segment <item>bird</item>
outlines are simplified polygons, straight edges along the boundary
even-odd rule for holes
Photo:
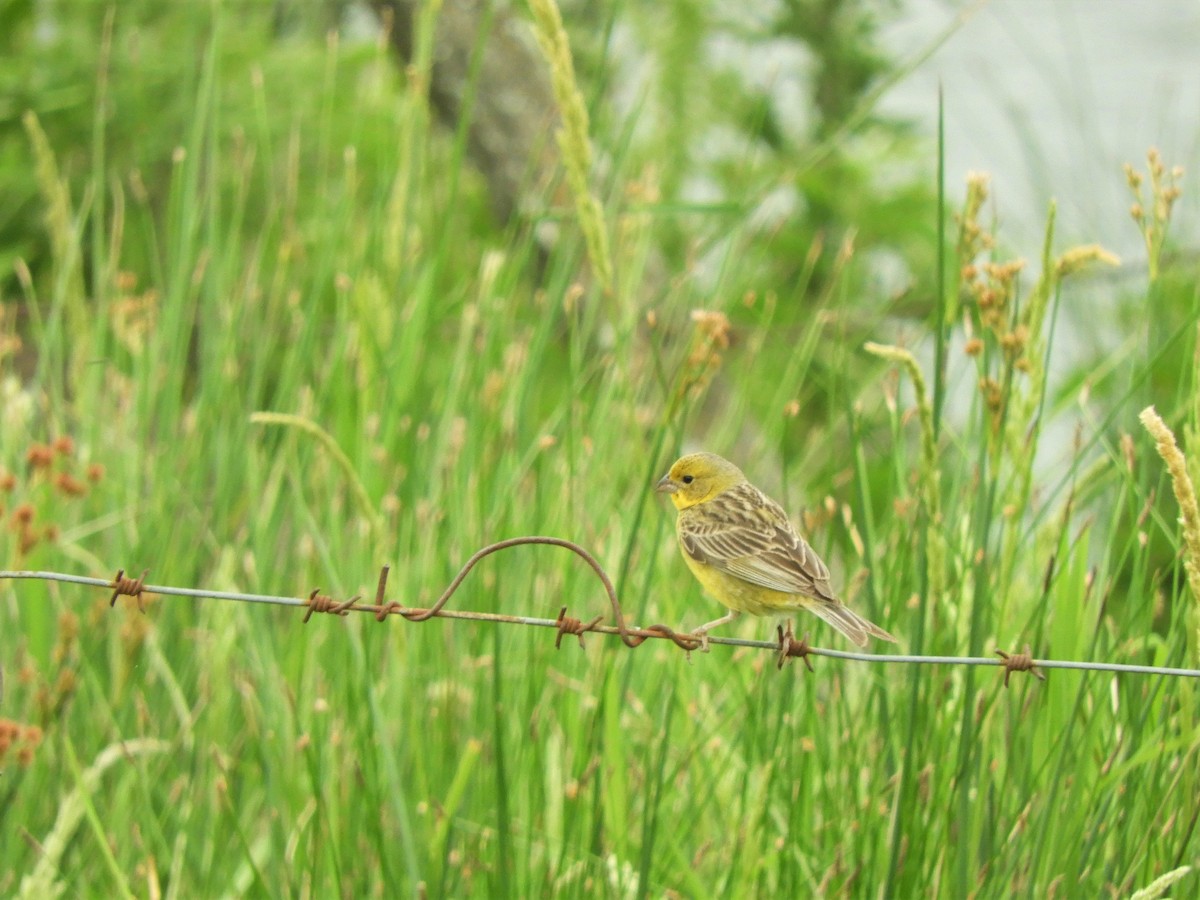
[[[792,524],[782,507],[753,485],[735,464],[711,452],[696,452],[679,458],[654,489],[669,496],[677,510],[676,528],[678,544],[686,564],[707,593],[731,610],[727,614],[693,631],[706,652],[708,631],[736,619],[742,612],[764,617],[802,608],[820,617],[859,647],[865,647],[871,637],[895,643],[895,637],[845,606],[833,591],[827,566]]]

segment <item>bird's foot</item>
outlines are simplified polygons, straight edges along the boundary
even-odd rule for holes
[[[710,652],[710,646],[708,632],[708,628],[702,627],[686,634],[686,637],[697,641],[697,646],[692,649],[706,654]]]
[[[697,649],[704,654],[710,652],[708,633],[713,629],[729,623],[737,619],[739,615],[738,611],[730,610],[727,614],[715,620],[706,623],[690,632],[687,636],[699,642]]]

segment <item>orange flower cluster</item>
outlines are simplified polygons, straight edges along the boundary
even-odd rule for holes
[[[0,719],[0,765],[3,765],[10,751],[14,752],[17,763],[23,767],[30,765],[36,750],[43,740],[43,731],[36,726],[28,725],[6,719]]]
[[[7,520],[7,531],[16,537],[15,556],[18,560],[27,556],[39,543],[57,541],[60,529],[55,520],[54,499],[56,494],[70,501],[87,496],[91,486],[101,481],[105,474],[104,467],[97,463],[88,464],[79,474],[76,444],[70,436],[60,436],[48,444],[36,443],[30,445],[25,453],[26,479],[22,479],[0,466],[0,521]]]

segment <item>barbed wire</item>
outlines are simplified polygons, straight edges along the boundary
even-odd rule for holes
[[[689,654],[716,645],[774,650],[779,669],[791,658],[800,658],[811,673],[810,657],[815,656],[869,663],[984,666],[1003,668],[1006,688],[1012,672],[1029,672],[1044,682],[1043,669],[1065,669],[1200,678],[1200,670],[1146,665],[1033,658],[1027,644],[1020,654],[996,649],[996,658],[866,653],[836,650],[810,646],[807,635],[797,639],[790,624],[778,626],[776,642],[721,636],[711,637],[676,631],[665,625],[629,626],[610,577],[594,556],[581,546],[566,539],[544,536],[522,536],[489,544],[472,555],[433,605],[426,608],[409,608],[385,598],[389,567],[382,567],[373,603],[363,602],[361,594],[339,601],[315,589],[306,597],[257,594],[145,584],[146,570],[136,579],[127,576],[123,568],[110,580],[48,571],[0,571],[0,580],[36,580],[96,587],[111,591],[110,607],[122,596],[131,596],[144,614],[143,594],[273,605],[305,609],[302,622],[306,624],[315,612],[344,616],[352,612],[371,613],[381,623],[394,614],[414,623],[441,618],[549,628],[556,629],[556,648],[567,634],[578,638],[581,647],[585,633],[615,636],[632,649],[651,639],[666,639]],[[568,615],[564,605],[555,619],[445,608],[476,563],[490,554],[523,544],[560,546],[578,556],[592,569],[605,588],[616,625],[603,624],[604,614],[585,621]]]

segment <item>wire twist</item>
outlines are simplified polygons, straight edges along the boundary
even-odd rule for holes
[[[797,657],[801,659],[810,673],[815,672],[809,657],[813,650],[809,644],[809,634],[805,634],[802,639],[796,640],[794,636],[791,623],[787,622],[786,632],[783,625],[777,626],[778,646],[776,665],[781,670],[789,659]]]
[[[145,613],[145,608],[142,596],[144,585],[144,580],[149,570],[143,570],[142,574],[136,579],[125,577],[125,569],[119,569],[111,584],[113,591],[110,600],[110,608],[114,606],[119,596],[131,596],[135,598],[140,612]]]
[[[555,643],[556,649],[560,649],[562,638],[568,634],[577,636],[580,647],[584,647],[583,634],[592,630],[603,621],[603,615],[598,615],[585,624],[580,619],[566,616],[567,606],[562,606],[557,619],[557,635]]]
[[[1004,670],[1003,686],[1008,687],[1010,675],[1014,672],[1029,672],[1042,681],[1046,680],[1045,675],[1036,669],[1031,653],[1030,646],[1026,644],[1022,653],[1012,654],[997,648],[994,652],[1001,657]]]

